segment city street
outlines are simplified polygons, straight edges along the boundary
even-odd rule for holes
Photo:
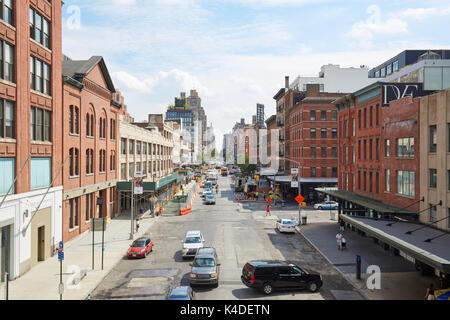
[[[221,177],[219,181],[220,189],[216,205],[207,206],[203,204],[200,196],[195,199],[192,213],[184,216],[163,216],[154,223],[147,234],[154,243],[154,249],[146,259],[132,260],[127,259],[124,251],[124,257],[105,278],[92,294],[92,299],[166,299],[169,289],[181,285],[189,285],[190,259],[182,260],[181,255],[182,242],[187,231],[192,230],[200,230],[206,239],[206,246],[216,247],[220,264],[219,287],[193,288],[196,292],[196,299],[285,299],[300,300],[357,299],[363,299],[331,264],[306,241],[298,234],[281,234],[275,229],[276,216],[264,218],[264,211],[255,211],[242,213],[238,211],[238,205],[234,199],[234,193],[230,187],[231,179]],[[316,293],[301,290],[291,291],[277,291],[268,297],[259,291],[247,288],[240,280],[242,269],[246,262],[255,259],[273,259],[288,260],[304,267],[317,271],[323,275],[324,284],[320,291]]]

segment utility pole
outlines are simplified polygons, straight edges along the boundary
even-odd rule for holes
[[[132,180],[131,187],[132,191],[131,202],[131,225],[130,240],[133,240],[134,236],[134,226],[133,222],[134,216],[134,177]]]
[[[301,195],[301,189],[300,174],[301,166],[300,162],[292,160],[286,157],[283,158],[286,160],[292,162],[298,165],[298,195]],[[299,202],[299,225],[301,222],[301,205]]]

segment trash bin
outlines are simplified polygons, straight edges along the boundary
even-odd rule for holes
[[[307,217],[306,216],[302,216],[302,225],[306,225],[307,223]]]

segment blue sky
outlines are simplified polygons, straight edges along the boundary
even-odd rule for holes
[[[66,0],[63,9],[63,52],[73,59],[87,59],[93,55],[103,55],[116,87],[122,91],[131,114],[138,120],[146,119],[148,113],[162,113],[180,92],[195,88],[201,96],[209,121],[213,123],[219,148],[222,141],[222,134],[230,131],[235,122],[244,116],[248,123],[256,112],[256,102],[265,104],[267,117],[275,112],[274,94],[284,85],[284,76],[289,75],[292,80],[299,75],[316,77],[322,65],[332,63],[345,67],[367,65],[372,68],[405,49],[450,48],[450,0],[408,1],[358,0],[113,0]]]

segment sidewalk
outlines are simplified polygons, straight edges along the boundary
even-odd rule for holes
[[[343,233],[347,240],[348,248],[343,251],[338,250],[335,236],[339,230],[338,222],[330,224],[326,223],[307,224],[298,228],[299,233],[306,239],[332,264],[365,296],[369,299],[374,300],[424,300],[425,291],[430,282],[434,282],[433,278],[423,276],[415,270],[414,265],[402,258],[384,250],[382,247],[377,245],[369,238],[362,237],[348,229]],[[368,289],[366,284],[368,277],[367,268],[372,265],[379,266],[381,271],[381,289]],[[361,256],[361,280],[356,280],[356,254]]]
[[[89,293],[93,291],[103,279],[126,254],[127,249],[132,242],[129,238],[131,229],[130,220],[123,217],[112,219],[105,230],[104,270],[101,270],[101,262],[102,248],[101,244],[102,232],[95,232],[94,261],[94,270],[92,270],[92,233],[89,231],[64,244],[63,278],[64,288],[63,300],[81,300],[86,299]],[[59,300],[60,264],[56,255],[40,263],[20,277],[9,282],[9,300]],[[134,235],[134,239],[145,234],[157,218],[150,218],[147,213],[140,221],[139,233]],[[75,288],[70,288],[72,275],[74,270],[85,269],[88,273]],[[0,300],[4,300],[5,294],[4,282],[0,286]]]

